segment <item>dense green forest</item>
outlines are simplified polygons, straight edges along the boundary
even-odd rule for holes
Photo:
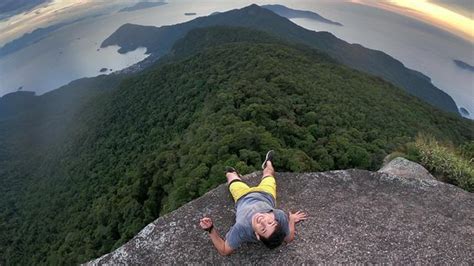
[[[125,79],[119,84],[88,97],[65,118],[57,112],[31,120],[32,113],[0,120],[2,139],[0,146],[0,182],[2,193],[0,204],[0,264],[69,264],[87,261],[115,249],[132,237],[149,222],[193,199],[225,181],[223,170],[226,165],[234,166],[243,174],[258,170],[266,150],[276,149],[275,165],[278,171],[320,171],[351,168],[378,169],[386,155],[413,139],[420,132],[432,135],[438,140],[460,145],[474,139],[474,123],[455,115],[438,110],[379,78],[365,74],[334,62],[326,55],[303,46],[285,43],[260,32],[247,29],[218,27],[192,31],[176,45],[171,54],[156,65],[142,73]],[[40,136],[30,140],[25,134],[14,134],[31,128],[38,130]],[[51,140],[47,137],[59,126],[61,134]]]

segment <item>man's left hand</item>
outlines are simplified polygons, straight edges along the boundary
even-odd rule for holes
[[[295,224],[303,220],[307,219],[307,214],[301,211],[296,211],[298,212],[294,213],[289,212],[289,219],[293,221]]]

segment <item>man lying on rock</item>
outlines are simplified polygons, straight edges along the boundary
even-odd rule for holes
[[[236,205],[236,222],[226,235],[226,240],[223,240],[213,225],[211,218],[205,217],[200,220],[200,224],[201,228],[209,232],[209,235],[215,247],[221,255],[229,255],[244,242],[255,242],[262,241],[268,248],[272,249],[278,247],[284,240],[287,244],[294,239],[295,229],[295,224],[302,220],[306,220],[307,216],[304,212],[299,211],[295,213],[289,212],[288,218],[282,210],[275,208],[276,204],[276,187],[275,174],[272,161],[274,152],[269,150],[262,165],[263,172],[263,176],[259,185],[255,187],[250,187],[241,180],[240,176],[235,169],[231,167],[227,167],[226,174],[228,186]]]

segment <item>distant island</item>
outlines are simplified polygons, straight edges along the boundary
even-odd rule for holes
[[[459,110],[461,114],[465,117],[470,117],[470,114],[468,110],[463,107],[460,107]]]
[[[124,8],[118,11],[121,12],[129,12],[144,9],[160,6],[167,4],[166,2],[139,2],[133,6]]]
[[[329,24],[339,26],[343,26],[343,24],[327,19],[314,12],[309,11],[299,10],[292,9],[282,5],[278,5],[276,4],[274,5],[262,5],[262,7],[271,11],[281,16],[285,17],[289,19],[296,18],[305,18],[310,19]]]
[[[0,49],[0,57],[2,57],[27,47],[47,37],[49,33],[54,31],[68,24],[66,23],[60,23],[44,28],[38,28],[30,33],[26,33],[22,36],[12,41],[7,43],[2,47]]]
[[[20,37],[7,43],[2,47],[0,49],[0,57],[2,57],[20,50],[36,43],[47,37],[50,33],[55,31],[65,26],[82,21],[86,19],[94,18],[102,15],[97,13],[97,15],[93,15],[81,18],[68,22],[60,23],[56,24],[43,28],[38,28],[29,33],[26,33]]]
[[[474,72],[474,66],[471,65],[463,61],[454,59],[453,62],[454,60],[454,62],[459,68],[473,72]]]
[[[186,12],[188,13],[184,13],[184,15],[189,16],[193,16],[197,14],[193,12]]]
[[[1,1],[0,6],[0,20],[7,19],[13,16],[21,13],[24,12],[26,13],[31,11],[38,6],[45,3],[50,2],[50,0],[19,0],[15,1]],[[34,13],[38,14],[39,10]]]

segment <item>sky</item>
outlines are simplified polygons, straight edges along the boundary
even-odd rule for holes
[[[38,6],[36,6],[34,10],[21,13],[0,21],[0,45],[2,45],[21,36],[26,33],[32,32],[35,29],[41,27],[43,28],[54,24],[72,20],[88,15],[92,14],[95,12],[100,12],[113,2],[123,2],[128,5],[134,2],[129,0],[123,1],[112,0],[108,2],[104,1],[90,0],[52,0],[54,1],[44,3]]]
[[[474,44],[474,22],[473,18],[474,12],[474,0],[439,0],[435,1],[421,0],[351,0],[351,2],[376,7],[414,18],[450,32]]]
[[[445,30],[474,44],[474,0],[333,0],[336,1],[344,1],[371,6],[411,17]],[[69,19],[73,19],[80,16],[86,12],[90,13],[93,9],[100,10],[106,8],[107,5],[118,4],[124,4],[129,5],[140,0],[111,0],[107,1],[91,0],[54,0],[39,6],[32,12],[11,17],[6,21],[0,21],[0,45],[19,37],[25,33],[30,32],[36,28],[43,27]]]

